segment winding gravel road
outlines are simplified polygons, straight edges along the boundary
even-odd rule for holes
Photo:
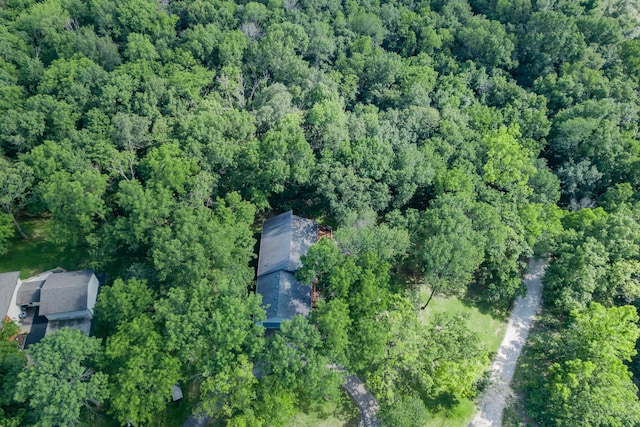
[[[510,385],[515,369],[517,361],[527,337],[533,320],[539,309],[541,300],[542,290],[541,282],[546,266],[546,261],[530,259],[528,266],[529,272],[523,277],[527,289],[526,296],[517,298],[506,330],[504,338],[492,365],[491,384],[479,404],[479,410],[468,427],[502,427],[502,414],[507,398],[511,393]]]

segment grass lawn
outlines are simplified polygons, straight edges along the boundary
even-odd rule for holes
[[[289,425],[289,427],[355,427],[358,413],[356,406],[345,393],[341,393],[341,401],[334,402],[332,401],[326,402],[318,409],[309,413],[301,412],[297,414]]]
[[[468,317],[467,322],[469,329],[477,333],[480,337],[481,341],[492,356],[498,350],[505,332],[507,323],[502,318],[496,318],[480,309],[479,307],[468,304],[457,298],[453,297],[434,297],[427,308],[421,312],[423,322],[427,322],[437,313],[462,313]]]
[[[52,243],[46,240],[47,224],[47,219],[28,219],[21,221],[22,230],[29,236],[28,240],[22,240],[17,233],[11,240],[8,252],[0,258],[0,272],[20,271],[20,278],[25,279],[37,274],[57,267],[61,267],[68,270],[75,270],[86,268],[88,261],[87,251],[80,247],[66,248]]]
[[[461,313],[467,316],[467,327],[479,335],[481,341],[492,357],[497,351],[502,341],[506,328],[507,322],[502,318],[497,318],[477,306],[464,302],[456,297],[434,297],[427,309],[421,312],[423,322],[428,322],[437,313]],[[456,406],[448,410],[437,413],[425,423],[425,427],[466,427],[475,413],[475,403],[470,400],[465,400]]]
[[[426,422],[424,427],[466,427],[475,413],[475,404],[472,400],[465,399],[458,405],[446,411],[439,412],[433,415],[433,417]]]

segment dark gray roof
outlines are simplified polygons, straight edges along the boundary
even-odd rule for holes
[[[310,246],[317,242],[318,225],[313,221],[293,215],[292,210],[267,220],[263,224],[259,255],[257,277],[263,276],[279,270],[294,272],[301,266],[300,257],[306,254]]]
[[[40,313],[42,315],[62,313],[88,309],[88,285],[94,272],[90,270],[80,270],[71,272],[55,273],[51,274],[46,280],[41,292]]]
[[[19,272],[10,272],[6,273],[0,273],[0,323],[4,321],[9,309],[14,291],[19,279]],[[2,328],[1,324],[0,328]]]
[[[276,323],[280,323],[284,320],[290,319],[297,315],[307,315],[312,307],[311,286],[296,281],[293,274],[284,270],[280,270],[257,278],[256,293],[262,295],[262,303],[266,311],[267,319],[264,323],[277,319]]]
[[[44,283],[44,280],[37,280],[33,281],[23,281],[18,291],[16,301],[16,305],[25,305],[36,302],[40,302],[40,296],[41,288]]]

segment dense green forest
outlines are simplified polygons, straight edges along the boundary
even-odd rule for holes
[[[109,273],[96,305],[92,338],[71,330],[53,334],[29,350],[30,364],[11,340],[12,328],[6,325],[0,338],[0,424],[51,426],[98,422],[152,424],[166,407],[172,384],[198,384],[197,408],[227,426],[285,426],[299,412],[340,398],[341,374],[329,367],[336,363],[359,375],[381,404],[380,418],[388,426],[420,426],[434,414],[480,393],[489,353],[459,315],[439,315],[424,323],[421,318],[433,295],[454,295],[500,314],[523,292],[521,276],[529,256],[548,257],[543,316],[526,354],[533,366],[519,382],[527,415],[543,426],[640,426],[640,360],[636,358],[640,296],[640,21],[640,2],[619,0],[181,0],[0,0],[0,254],[7,252],[26,219],[46,218],[48,239],[67,248],[81,248],[93,269]],[[288,210],[336,227],[335,236],[312,247],[298,276],[308,281],[317,278],[322,300],[309,318],[297,318],[268,338],[255,321],[265,318],[253,282],[257,240],[263,218]]]

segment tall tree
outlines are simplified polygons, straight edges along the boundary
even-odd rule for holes
[[[142,313],[146,313],[151,311],[153,307],[154,295],[153,291],[148,287],[145,280],[132,279],[125,281],[119,278],[109,287],[102,287],[98,296],[97,302],[94,309],[95,313],[92,323],[92,329],[96,335],[104,338],[115,333],[121,324],[125,324],[132,321]]]
[[[102,351],[100,340],[87,336],[81,330],[65,328],[45,337],[41,342],[32,346],[29,351],[32,362],[25,371],[20,373],[16,391],[16,400],[27,401],[31,410],[30,414],[37,425],[49,426],[67,425],[71,426],[79,423],[82,407],[95,408],[108,398],[107,383],[107,375],[95,369],[96,360]]]
[[[8,215],[0,212],[0,256],[8,252],[9,240],[14,234],[15,232],[14,224],[12,222],[12,218]]]
[[[434,295],[438,293],[461,294],[466,290],[466,285],[470,283],[474,272],[483,260],[484,250],[484,236],[473,227],[472,219],[465,210],[469,210],[464,200],[455,196],[445,195],[439,197],[432,203],[431,207],[421,214],[415,213],[410,229],[412,244],[409,261],[417,280],[423,280],[431,289],[431,295],[422,308],[426,308]]]
[[[94,169],[89,169],[84,171],[71,174],[67,172],[57,172],[46,181],[41,184],[41,195],[49,210],[52,214],[55,240],[65,244],[74,244],[87,242],[87,237],[97,228],[96,220],[104,220],[106,207],[103,199],[107,184],[107,177]]]
[[[12,338],[19,332],[19,327],[14,322],[6,320],[2,322],[2,330],[0,330],[0,425],[11,427],[17,427],[21,424],[25,409],[16,405],[15,394],[16,387],[19,380],[19,374],[25,367],[27,360],[24,352],[20,351],[18,345],[17,341]]]
[[[290,321],[282,324],[280,333],[274,336],[267,345],[268,371],[273,380],[275,390],[291,390],[301,404],[312,405],[319,396],[327,397],[335,396],[339,389],[340,376],[328,366],[330,361],[321,354],[321,337],[319,331],[302,316],[297,316]]]
[[[26,202],[33,182],[33,174],[30,167],[21,162],[12,163],[3,158],[0,158],[0,206],[11,219],[16,229],[25,240],[28,237],[21,228],[16,218],[16,215]]]
[[[141,315],[130,322],[121,324],[117,333],[108,338],[105,351],[104,369],[110,373],[109,380],[111,411],[120,423],[125,424],[130,423],[141,424],[150,422],[154,415],[166,407],[171,395],[171,387],[180,380],[179,361],[166,351],[162,337],[155,329],[153,322],[147,315]]]
[[[640,401],[637,396],[638,389],[631,379],[631,374],[625,362],[629,362],[635,353],[635,343],[640,334],[637,324],[638,316],[634,306],[613,307],[608,309],[597,303],[592,303],[587,307],[571,312],[569,325],[556,338],[551,337],[545,345],[554,348],[554,352],[538,354],[544,358],[551,356],[555,361],[536,375],[541,375],[531,388],[531,393],[527,400],[539,420],[548,424],[560,426],[583,425],[637,425],[640,421]]]

